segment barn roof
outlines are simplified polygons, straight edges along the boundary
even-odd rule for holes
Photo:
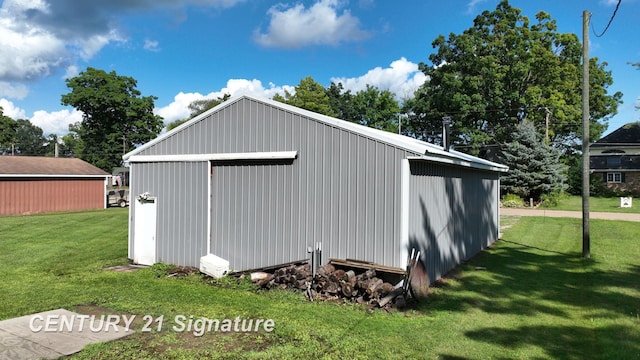
[[[636,122],[634,123],[629,123],[622,126],[611,133],[592,144],[591,147],[597,148],[598,147],[623,146],[640,146],[640,122]]]
[[[0,156],[0,177],[96,177],[103,178],[110,175],[108,173],[80,159],[74,158],[37,157],[25,156]]]
[[[228,100],[190,120],[170,131],[124,155],[123,159],[127,161],[133,156],[174,134],[206,118],[209,114],[214,113],[245,99],[247,99],[307,117],[316,121],[368,137],[377,141],[383,142],[417,154],[410,159],[420,159],[482,169],[486,170],[504,172],[508,171],[508,167],[503,165],[479,158],[453,150],[445,151],[442,147],[402,135],[376,129],[368,127],[310,111],[273,100],[249,95],[239,95]]]

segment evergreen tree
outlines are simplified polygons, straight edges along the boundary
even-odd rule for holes
[[[509,172],[501,178],[501,194],[514,193],[526,199],[531,198],[538,201],[542,195],[565,190],[566,184],[566,169],[560,160],[561,152],[556,148],[549,146],[538,134],[533,123],[524,119],[515,127],[512,141],[505,144],[500,155],[501,162],[509,167]]]

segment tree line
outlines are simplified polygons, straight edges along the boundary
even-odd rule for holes
[[[442,144],[441,133],[443,117],[452,119],[450,139],[454,149],[508,165],[513,170],[502,179],[503,191],[536,198],[550,192],[561,191],[571,184],[571,172],[577,170],[582,128],[581,98],[582,84],[582,46],[576,34],[558,32],[556,23],[547,12],[539,12],[532,21],[504,0],[492,11],[484,11],[474,19],[472,26],[460,34],[439,35],[432,43],[434,51],[419,67],[428,79],[410,98],[399,100],[395,93],[369,85],[357,92],[345,89],[342,83],[332,83],[326,88],[310,77],[303,78],[293,91],[274,95],[274,100],[340,119],[438,144]],[[155,96],[141,96],[135,79],[88,67],[76,77],[66,80],[70,93],[61,96],[62,104],[70,105],[83,112],[83,120],[69,127],[70,132],[62,138],[62,154],[79,157],[108,171],[121,164],[122,153],[156,137],[163,128],[162,118],[153,114]],[[621,101],[622,93],[608,91],[614,80],[605,62],[593,57],[590,61],[590,142],[600,138]],[[19,153],[33,155],[49,154],[53,137],[43,138],[41,130],[24,120],[14,121],[3,116],[0,120],[0,144],[5,151],[9,143],[19,143]],[[230,94],[214,99],[198,100],[190,105],[191,117],[167,124],[169,130],[227,100]],[[28,141],[40,144],[31,148]]]
[[[32,124],[28,119],[20,119],[16,120],[4,115],[2,108],[0,106],[0,155],[18,155],[41,156],[51,156],[55,155],[56,149],[56,144],[58,144],[58,152],[59,156],[72,156],[73,153],[67,144],[73,143],[72,135],[67,135],[59,139],[56,134],[50,134],[45,137],[41,128]]]

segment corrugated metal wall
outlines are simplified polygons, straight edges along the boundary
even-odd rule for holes
[[[325,262],[329,257],[361,259],[394,266],[401,266],[399,230],[400,200],[400,161],[408,154],[402,149],[280,109],[248,99],[244,99],[223,109],[142,151],[139,155],[157,155],[246,152],[298,151],[298,157],[289,165],[260,166],[241,164],[214,165],[212,182],[214,208],[212,212],[212,252],[221,251],[220,257],[234,257],[230,266],[238,270],[306,258],[306,247],[321,242]],[[181,170],[155,163],[151,164],[135,164],[132,170],[133,181],[142,176],[158,184],[152,191],[158,195],[159,212],[170,212],[173,216],[159,214],[158,221],[172,221],[165,227],[158,227],[158,243],[165,247],[167,242],[177,242],[175,248],[190,246],[187,242],[197,241],[198,247],[204,249],[195,237],[175,236],[180,232],[170,227],[184,228],[203,224],[202,209],[206,202],[195,208],[192,202],[196,195],[166,205],[164,197],[185,186],[191,187],[193,192],[205,196],[207,192],[200,187],[206,179],[195,180],[174,173]],[[172,263],[193,265],[203,253],[189,252],[189,258],[177,257]],[[255,206],[260,207],[267,219],[250,210]],[[174,177],[171,183],[162,183],[166,177]],[[150,191],[134,185],[135,191]]]
[[[421,251],[423,260],[425,258],[430,281],[434,282],[461,262],[468,259],[498,239],[498,175],[494,173],[415,160],[410,162],[409,240],[409,248],[415,248]]]
[[[133,220],[135,215],[135,204],[137,196],[145,192],[157,197],[157,206],[156,261],[187,266],[198,266],[200,257],[206,253],[207,221],[207,193],[209,167],[208,163],[185,162],[187,163],[132,163],[130,191],[131,200],[130,215]],[[129,228],[130,250],[131,252],[134,226],[133,222]],[[128,257],[132,258],[134,254],[130,252]]]
[[[104,179],[59,178],[53,179],[23,178],[12,178],[10,179],[0,179],[0,215],[21,214],[62,211],[97,209],[104,209],[105,199],[105,184]]]

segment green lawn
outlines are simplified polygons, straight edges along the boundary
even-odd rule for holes
[[[609,198],[597,197],[590,197],[589,202],[591,212],[608,212],[631,213],[640,213],[640,199],[632,199],[632,208],[620,208],[620,198],[618,197]],[[554,207],[548,207],[548,209],[553,210],[582,211],[582,198],[579,196],[563,196],[558,205]]]
[[[581,234],[580,219],[535,218],[505,219],[511,225],[498,243],[466,265],[432,291],[427,301],[408,311],[387,313],[367,310],[354,305],[308,302],[298,293],[283,291],[257,291],[250,284],[228,280],[216,282],[198,275],[166,277],[167,266],[162,265],[128,273],[102,270],[107,266],[127,263],[127,209],[110,209],[95,212],[6,217],[0,219],[0,320],[61,307],[87,313],[151,315],[168,319],[161,332],[140,332],[118,341],[90,346],[72,358],[107,359],[253,358],[258,359],[401,359],[412,358],[441,359],[638,359],[640,353],[640,223],[591,220],[592,259],[580,259]],[[255,334],[206,333],[200,338],[188,332],[172,332],[170,320],[179,314],[221,319],[227,317],[274,319],[275,331]],[[137,320],[135,328],[140,329],[143,323]]]

